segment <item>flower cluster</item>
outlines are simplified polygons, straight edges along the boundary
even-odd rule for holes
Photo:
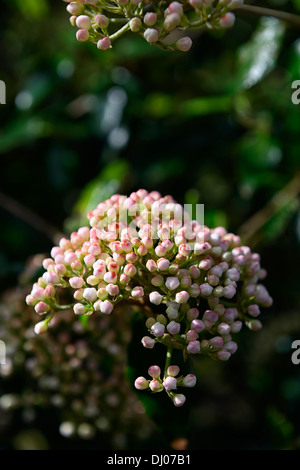
[[[135,387],[139,390],[145,390],[149,389],[153,392],[159,392],[165,390],[172,400],[175,406],[177,407],[181,406],[185,403],[186,399],[185,395],[176,392],[178,386],[185,387],[194,387],[196,384],[196,376],[193,374],[189,374],[184,377],[183,376],[175,378],[177,377],[181,369],[176,365],[172,365],[167,367],[165,374],[163,379],[161,379],[161,370],[159,366],[154,365],[149,368],[148,373],[153,379],[149,380],[141,376],[135,380]]]
[[[200,221],[192,220],[186,210],[170,196],[162,197],[159,192],[140,189],[129,196],[115,195],[99,204],[94,210],[88,213],[89,226],[81,227],[68,238],[62,238],[57,246],[53,247],[50,258],[44,259],[43,265],[46,270],[34,285],[26,301],[40,315],[46,317],[34,327],[37,334],[46,331],[57,310],[73,308],[75,314],[88,316],[97,311],[108,316],[119,302],[126,301],[144,306],[148,317],[146,321],[147,335],[142,338],[142,345],[150,350],[159,342],[167,347],[167,360],[161,381],[156,378],[157,391],[164,389],[170,392],[164,384],[170,375],[169,371],[173,348],[182,350],[185,358],[189,355],[205,354],[226,362],[238,348],[233,336],[241,330],[244,322],[252,331],[262,328],[259,318],[261,307],[271,307],[272,299],[261,281],[267,274],[260,264],[260,256],[242,243],[240,237],[228,232],[223,227],[209,228]],[[69,304],[60,305],[59,296],[66,287],[72,292],[73,301]],[[180,379],[176,379],[176,386],[185,383]],[[150,381],[149,389],[154,391]]]
[[[104,449],[110,446],[120,449],[128,446],[128,436],[134,435],[139,443],[148,438],[154,431],[153,426],[126,377],[127,353],[128,344],[131,338],[129,315],[124,314],[124,309],[116,308],[114,315],[92,316],[87,324],[81,321],[83,317],[74,316],[72,309],[56,316],[51,329],[46,335],[35,335],[32,329],[35,314],[31,307],[24,307],[24,296],[28,288],[28,280],[40,269],[41,255],[30,259],[22,278],[22,284],[2,294],[0,302],[0,338],[6,343],[6,364],[0,366],[1,389],[0,394],[1,437],[11,433],[12,421],[18,422],[17,429],[31,427],[39,421],[41,412],[51,414],[51,420],[62,438],[79,439],[83,444],[97,438],[97,445]],[[47,439],[49,431],[48,421],[44,428],[39,422],[39,429]]]
[[[90,41],[97,45],[98,49],[103,50],[109,49],[114,41],[126,32],[131,31],[140,35],[151,45],[157,45],[162,48],[170,50],[188,51],[193,43],[189,36],[183,36],[182,31],[205,27],[212,29],[222,29],[232,27],[235,21],[233,10],[243,4],[243,0],[220,0],[216,2],[212,0],[153,1],[147,0],[63,0],[68,3],[67,10],[71,14],[70,21],[72,25],[77,27],[76,39],[81,42]]]

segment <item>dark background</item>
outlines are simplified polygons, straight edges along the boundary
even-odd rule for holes
[[[6,84],[6,105],[0,106],[0,269],[1,293],[17,291],[21,276],[30,256],[49,252],[61,233],[68,234],[86,220],[84,214],[101,200],[116,192],[127,194],[140,188],[172,194],[179,203],[205,204],[205,223],[212,227],[220,225],[243,236],[243,240],[260,253],[268,275],[265,284],[274,299],[274,305],[262,314],[263,329],[258,332],[243,331],[238,339],[239,350],[229,363],[221,364],[199,358],[191,364],[199,377],[197,388],[191,392],[185,412],[175,411],[158,397],[158,406],[150,399],[146,404],[147,414],[160,428],[165,441],[158,441],[167,448],[174,437],[170,429],[175,428],[190,448],[217,449],[298,449],[300,445],[300,367],[291,363],[292,341],[300,337],[299,285],[300,223],[299,201],[300,179],[300,106],[291,102],[293,80],[300,80],[300,31],[276,20],[239,15],[235,27],[225,32],[194,33],[194,42],[190,53],[166,52],[151,46],[137,35],[128,34],[120,39],[111,51],[100,52],[93,44],[78,44],[63,2],[46,0],[6,0],[1,4],[0,77]],[[40,447],[55,448],[72,448],[75,442],[60,438],[56,432],[60,418],[59,414],[51,427],[44,426],[44,416],[52,411],[46,407],[33,425],[24,424],[18,413],[10,415],[10,427],[0,426],[4,448]],[[158,445],[153,435],[137,439],[134,432],[128,442],[119,446],[127,448],[145,447],[150,449]],[[266,6],[300,14],[300,1],[275,1],[259,2]],[[138,368],[136,357],[140,353],[139,340],[130,344],[127,350],[129,367]],[[0,391],[22,393],[22,384],[1,379]],[[39,436],[31,441],[15,439],[24,430]],[[95,438],[87,444],[94,448],[102,447]],[[85,448],[87,440],[78,440],[75,445]],[[122,427],[122,418],[114,425]],[[105,445],[109,448],[114,445],[108,440]]]

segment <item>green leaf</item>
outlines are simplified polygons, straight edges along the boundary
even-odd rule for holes
[[[98,203],[107,199],[119,191],[129,172],[129,165],[127,161],[120,159],[107,164],[99,175],[88,184],[83,190],[73,209],[73,217],[66,222],[67,229],[70,230],[83,224],[87,224],[87,219],[86,214],[97,206]]]
[[[279,19],[263,17],[260,21],[257,29],[250,40],[239,48],[237,54],[237,67],[233,81],[229,88],[231,92],[243,89],[249,89],[259,82],[275,67],[281,46],[283,41],[285,28],[283,23]]]
[[[184,102],[180,105],[178,113],[183,116],[189,117],[205,115],[219,113],[226,113],[230,112],[231,108],[231,103],[232,101],[230,96],[211,96],[213,97],[197,98],[191,99]]]

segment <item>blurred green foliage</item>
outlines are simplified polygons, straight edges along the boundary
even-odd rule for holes
[[[165,52],[149,45],[138,37],[125,36],[110,52],[100,52],[92,44],[78,44],[62,0],[6,0],[1,4],[0,77],[7,85],[7,104],[0,107],[0,152],[1,166],[0,213],[1,217],[0,274],[2,291],[15,285],[29,255],[42,252],[48,253],[55,241],[54,233],[69,233],[85,220],[85,213],[99,201],[117,192],[126,194],[141,187],[173,195],[180,203],[205,204],[205,223],[210,226],[225,225],[228,230],[243,233],[245,240],[261,253],[268,275],[265,283],[274,300],[274,307],[263,317],[264,327],[260,333],[247,333],[240,341],[240,352],[227,365],[195,360],[200,382],[191,399],[193,411],[182,416],[182,432],[190,441],[191,447],[216,448],[300,448],[300,368],[290,362],[290,344],[300,333],[299,268],[300,238],[299,179],[295,179],[300,169],[300,106],[291,103],[292,82],[300,78],[300,36],[298,30],[271,18],[238,17],[235,27],[230,31],[195,34],[193,47],[188,54]],[[300,14],[300,1],[270,1],[260,4]],[[133,368],[137,369],[146,356],[135,349],[130,355]],[[169,419],[149,401],[150,412],[158,420]],[[251,228],[251,236],[242,230],[247,222]],[[263,210],[261,219],[251,219]]]

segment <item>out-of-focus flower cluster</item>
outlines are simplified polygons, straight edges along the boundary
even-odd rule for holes
[[[8,427],[16,421],[15,413],[21,416],[22,424],[25,428],[38,422],[41,411],[52,414],[57,430],[62,437],[79,439],[85,441],[101,437],[101,448],[105,448],[105,444],[117,448],[125,448],[129,445],[127,436],[134,435],[139,443],[152,435],[153,427],[126,377],[127,350],[131,337],[128,319],[123,310],[116,309],[113,316],[93,316],[86,325],[81,321],[83,317],[75,317],[71,309],[55,317],[52,329],[45,335],[35,335],[32,328],[35,314],[31,308],[24,306],[24,294],[29,287],[19,287],[5,293],[1,298],[0,337],[6,344],[5,364],[0,365],[0,376],[1,380],[0,399],[1,429],[6,419]],[[40,257],[34,257],[30,263],[31,267],[37,268],[37,261],[41,261]],[[47,426],[43,430],[47,436]]]
[[[52,249],[51,256],[43,261],[45,272],[33,286],[31,293],[26,298],[27,304],[34,307],[37,313],[45,318],[34,326],[37,334],[46,331],[56,312],[72,307],[76,315],[90,316],[93,312],[109,315],[118,303],[126,301],[152,307],[144,310],[148,317],[146,321],[147,334],[141,340],[145,348],[152,349],[157,342],[166,346],[167,358],[162,378],[157,365],[151,381],[140,376],[135,386],[157,392],[165,390],[177,406],[184,403],[184,396],[176,392],[178,386],[190,386],[196,382],[183,377],[175,378],[180,372],[171,363],[173,349],[182,350],[184,356],[199,354],[205,354],[222,361],[227,361],[238,348],[234,337],[241,329],[244,322],[253,331],[261,328],[259,317],[261,307],[270,307],[272,299],[261,281],[267,274],[260,264],[260,256],[242,243],[240,237],[226,231],[222,226],[210,230],[202,221],[192,220],[184,207],[174,201],[171,196],[162,197],[160,193],[141,189],[127,197],[122,195],[114,195],[109,199],[99,203],[95,210],[88,213],[89,226],[81,227],[68,238],[62,238],[57,246]],[[60,295],[65,289],[71,290],[73,299],[69,304],[61,304]]]
[[[128,31],[140,34],[151,45],[157,45],[165,49],[187,51],[191,48],[192,42],[190,36],[183,36],[182,31],[205,27],[212,29],[224,29],[232,27],[235,21],[235,14],[231,11],[243,4],[243,0],[221,0],[217,1],[209,0],[154,1],[148,0],[79,0],[75,1],[63,0],[68,3],[67,10],[71,14],[70,23],[78,28],[76,34],[77,40],[81,42],[90,41],[95,44],[101,50],[106,50],[112,47],[112,42]]]

